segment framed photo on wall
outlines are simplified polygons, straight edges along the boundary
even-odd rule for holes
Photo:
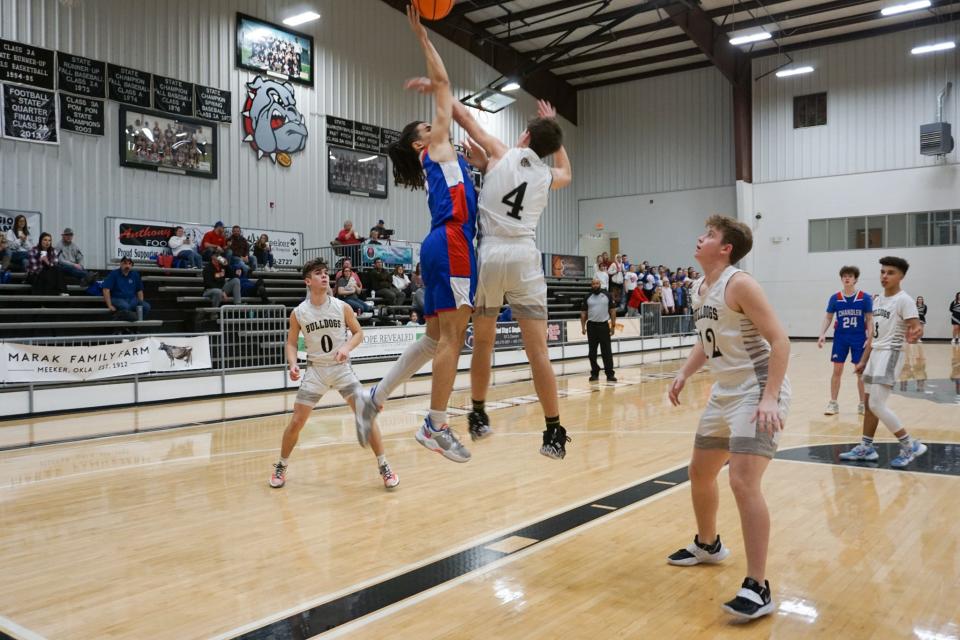
[[[121,166],[213,179],[217,179],[218,153],[217,126],[200,120],[151,111],[141,110],[121,106],[119,110],[119,149]]]
[[[267,75],[312,87],[314,83],[313,58],[314,52],[314,42],[312,36],[299,32],[240,13],[237,16],[236,40],[237,44],[236,57],[236,66],[258,72],[265,72]]]
[[[386,199],[388,194],[387,156],[379,154],[349,149],[328,145],[328,188],[329,192]]]

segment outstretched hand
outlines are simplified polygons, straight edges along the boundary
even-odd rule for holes
[[[426,77],[414,77],[416,78],[411,78],[405,81],[404,88],[406,90],[414,91],[421,94],[427,94],[432,93],[433,89],[432,81]]]
[[[552,104],[545,100],[538,100],[538,117],[554,119],[557,117],[557,112],[555,108]]]
[[[462,139],[462,144],[466,152],[466,157],[469,163],[478,169],[481,173],[485,173],[487,168],[489,159],[482,147],[470,138],[469,137]]]
[[[411,3],[406,8],[407,17],[412,30],[417,37],[421,39],[427,39],[428,37],[426,30],[421,23],[419,13],[415,6]]]

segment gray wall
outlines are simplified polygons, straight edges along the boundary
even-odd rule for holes
[[[245,226],[303,231],[308,247],[328,242],[348,217],[364,230],[383,217],[401,238],[419,240],[428,230],[429,218],[422,193],[407,193],[391,186],[387,201],[327,193],[323,116],[329,114],[397,129],[413,118],[428,118],[432,112],[429,99],[401,91],[404,78],[425,73],[423,57],[401,14],[378,0],[318,0],[312,3],[323,18],[299,28],[315,36],[316,87],[296,87],[298,106],[307,119],[310,141],[288,170],[256,159],[252,150],[241,144],[240,105],[252,72],[235,67],[235,13],[239,11],[277,23],[303,6],[294,0],[152,0],[81,0],[72,9],[55,0],[0,0],[0,37],[72,53],[232,91],[234,123],[220,127],[220,177],[215,181],[120,168],[118,159],[117,104],[107,101],[105,137],[98,138],[62,132],[59,148],[0,139],[0,207],[43,211],[45,230],[58,231],[65,226],[74,227],[92,265],[104,260],[103,218],[113,216],[210,221],[220,219]],[[573,189],[554,192],[540,228],[540,246],[546,251],[568,253],[576,249],[576,201]],[[461,49],[433,33],[433,40],[444,59],[458,97],[493,81],[500,74]],[[481,121],[490,131],[510,142],[517,138],[536,109],[534,98],[518,91],[518,103],[496,115],[484,114]],[[570,153],[576,162],[576,128],[564,121]],[[455,127],[454,140],[464,137]]]
[[[810,65],[816,68],[814,73],[782,79],[771,74],[754,84],[753,103],[754,183],[939,165],[945,161],[919,154],[919,125],[936,121],[936,95],[949,80],[955,84],[945,104],[944,119],[953,124],[954,137],[960,141],[960,50],[916,56],[910,54],[911,47],[956,37],[956,26],[915,29],[878,37],[792,52],[796,66]],[[793,129],[793,96],[826,91],[828,98],[827,124],[823,126]],[[754,78],[785,62],[782,56],[771,56],[753,61]],[[958,156],[956,150],[945,158],[947,163],[957,163]]]

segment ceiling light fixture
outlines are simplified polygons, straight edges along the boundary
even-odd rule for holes
[[[896,15],[902,13],[928,8],[932,5],[930,0],[917,0],[917,1],[905,3],[883,8],[881,11],[882,15],[887,16]]]
[[[318,13],[312,11],[309,11],[293,16],[283,20],[283,23],[289,26],[295,26],[318,19],[321,17]]]
[[[521,88],[519,82],[511,80],[505,84],[500,88],[501,91],[510,92],[518,90]]]
[[[912,54],[917,55],[940,51],[955,49],[956,45],[954,41],[949,41],[928,45],[915,47],[911,51]]]
[[[744,35],[738,36],[730,38],[729,41],[731,45],[738,45],[771,39],[772,35],[766,31],[762,31]]]
[[[781,78],[810,73],[814,71],[814,68],[810,66],[804,66],[791,69],[786,69],[776,72],[777,77]]]

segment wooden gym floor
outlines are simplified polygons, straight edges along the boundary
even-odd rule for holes
[[[342,407],[315,410],[291,459],[287,487],[274,491],[266,485],[288,415],[242,418],[291,409],[292,393],[0,423],[0,507],[0,638],[298,638],[331,628],[324,637],[377,638],[796,638],[800,637],[960,639],[960,519],[960,412],[951,375],[960,376],[960,349],[944,344],[918,345],[928,379],[918,392],[916,380],[890,402],[910,432],[935,446],[908,471],[890,470],[884,457],[877,466],[835,464],[835,454],[859,438],[853,373],[846,374],[837,417],[821,415],[828,396],[829,355],[811,343],[795,343],[789,371],[795,395],[779,458],[769,467],[764,486],[773,518],[769,572],[777,613],[747,625],[732,623],[718,606],[734,594],[745,573],[742,542],[734,500],[721,476],[720,532],[734,554],[721,566],[681,568],[666,565],[664,556],[689,543],[694,530],[685,471],[700,410],[709,393],[710,375],[702,373],[688,384],[681,409],[669,406],[664,393],[678,361],[637,365],[637,356],[622,358],[617,386],[587,383],[585,361],[559,365],[563,422],[572,438],[565,461],[553,461],[538,455],[542,417],[524,370],[499,371],[488,404],[496,435],[472,446],[473,460],[460,466],[426,451],[412,439],[425,398],[393,400],[381,420],[389,458],[402,483],[392,493],[383,490],[372,454],[357,447],[350,413]],[[206,421],[216,422],[160,431],[15,449],[23,441],[83,436],[123,426],[145,429]],[[466,406],[470,393],[460,390],[451,402]],[[465,418],[453,420],[465,438]],[[880,440],[893,442],[881,425]]]

